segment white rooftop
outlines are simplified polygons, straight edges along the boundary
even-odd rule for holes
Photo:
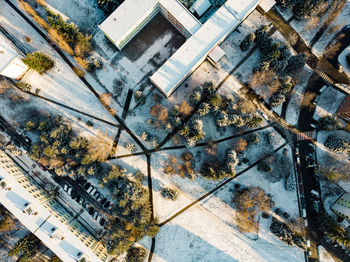
[[[150,77],[151,81],[167,96],[169,96],[186,75],[190,74],[192,69],[200,64],[206,57],[206,56],[217,44],[223,38],[232,30],[237,26],[238,26],[240,21],[234,16],[223,6],[219,10],[214,13],[208,21],[190,38]]]
[[[176,0],[159,0],[159,2],[164,8],[168,10],[175,19],[188,31],[192,34],[193,34],[201,27],[201,23],[181,4]]]
[[[264,0],[260,3],[259,4],[259,5],[264,11],[265,12],[267,13],[276,3],[275,0]]]
[[[224,5],[237,19],[242,20],[253,10],[255,9],[255,8],[261,0],[227,0],[225,4]]]
[[[14,59],[19,55],[12,49],[8,47],[6,43],[2,42],[0,44],[0,74],[8,64]]]
[[[42,206],[40,202],[36,199],[28,192],[9,174],[0,166],[0,177],[5,178],[8,183],[10,184],[11,190],[0,190],[0,201],[24,226],[33,233],[64,262],[75,262],[79,258],[77,254],[86,255],[91,261],[96,262],[100,260],[93,252],[74,236],[72,232],[46,209]],[[53,226],[62,232],[64,239],[62,240],[53,240],[51,237]],[[37,214],[29,216],[27,213],[22,213],[28,203],[32,207],[34,207]]]
[[[159,7],[158,4],[160,4],[189,32],[193,34],[200,28],[201,24],[193,15],[176,0],[126,0],[108,17],[107,17],[99,27],[108,37],[117,46],[135,30],[137,30],[141,24],[155,9]]]
[[[158,0],[126,0],[109,16],[105,19],[103,23],[99,26],[104,33],[116,44],[130,33],[131,33],[141,19],[145,17],[145,14],[154,9],[155,6],[158,2]]]
[[[197,16],[202,16],[211,6],[211,2],[210,4],[209,0],[198,0],[191,6],[190,10],[191,12],[195,12],[199,15]]]

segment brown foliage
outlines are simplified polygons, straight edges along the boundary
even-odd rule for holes
[[[78,56],[74,56],[74,58],[78,65],[82,67],[83,69],[88,70],[89,68],[89,63],[86,61],[87,60]]]
[[[73,70],[75,74],[79,77],[83,77],[85,75],[85,71],[78,67],[74,67]]]
[[[100,96],[100,101],[105,105],[110,105],[112,101],[112,94],[110,93],[102,93]]]
[[[19,7],[23,10],[28,13],[37,24],[42,27],[46,30],[48,30],[49,26],[44,19],[41,18],[36,12],[29,4],[30,3],[25,2],[22,0],[17,0],[18,4]]]
[[[312,31],[313,29],[317,28],[317,27],[320,23],[320,17],[318,16],[313,16],[308,19],[306,24],[304,30],[308,31]]]
[[[304,218],[299,217],[298,218],[290,221],[288,223],[289,228],[297,235],[302,236],[306,235],[305,234],[305,225],[303,219]]]
[[[184,152],[181,156],[180,161],[181,159],[181,163],[176,157],[177,156],[169,156],[169,160],[164,169],[165,173],[168,174],[177,174],[182,177],[189,176],[187,177],[192,177],[193,172],[192,163],[193,157],[192,153],[188,152]]]
[[[184,101],[180,104],[180,108],[179,112],[185,116],[187,116],[191,113],[192,109],[192,107],[185,101]]]
[[[247,141],[245,139],[242,138],[238,139],[238,140],[235,146],[235,151],[237,152],[241,152],[245,150],[247,146]]]
[[[256,111],[256,107],[254,103],[248,99],[247,98],[245,99],[240,99],[238,103],[238,107],[241,111],[242,113],[249,114],[254,113]]]
[[[73,55],[73,51],[71,47],[69,45],[66,40],[53,29],[52,28],[48,28],[47,31],[49,36],[59,47],[70,55]]]
[[[234,192],[233,202],[236,206],[237,212],[235,219],[238,228],[243,232],[251,232],[255,231],[258,227],[257,220],[257,216],[259,212],[269,212],[272,206],[272,202],[269,196],[266,195],[264,190],[258,187],[251,187],[243,190]]]
[[[0,232],[11,231],[17,228],[15,221],[11,216],[10,214],[6,212],[1,218],[0,223]]]
[[[301,107],[308,107],[312,105],[312,100],[315,98],[316,94],[312,92],[306,92],[303,96],[301,102]]]
[[[207,154],[215,156],[217,153],[217,147],[218,149],[217,143],[209,143],[205,148],[205,150]]]
[[[163,107],[159,104],[156,104],[150,108],[150,113],[152,116],[157,118],[161,123],[165,123],[167,120],[168,116],[168,112],[167,108]]]
[[[46,7],[46,1],[44,0],[36,0],[36,3],[42,6],[42,7]]]
[[[51,158],[50,161],[50,166],[53,167],[59,168],[63,166],[64,164],[63,160],[59,157],[55,158]]]
[[[90,139],[87,147],[88,151],[88,156],[90,160],[92,160],[102,162],[106,161],[109,156],[111,155],[113,147],[113,142],[114,144],[113,138],[107,135],[107,132],[103,133],[99,130],[96,135]]]

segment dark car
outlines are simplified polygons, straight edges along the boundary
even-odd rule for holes
[[[107,198],[103,198],[100,203],[101,203],[102,206],[107,200]]]
[[[104,208],[108,208],[110,204],[110,201],[107,201],[103,206]]]
[[[1,124],[0,126],[0,131],[3,132],[5,131],[5,129]]]
[[[78,198],[77,191],[73,189],[71,193],[71,198],[73,199]],[[79,197],[80,197],[80,196],[79,195]]]
[[[92,185],[90,183],[86,183],[88,184],[85,184],[83,188],[86,190]]]
[[[47,169],[45,166],[40,163],[38,163],[39,168],[43,170],[44,171],[48,170]]]
[[[101,220],[99,222],[101,226],[105,226],[104,225],[106,221],[104,218],[101,218]]]

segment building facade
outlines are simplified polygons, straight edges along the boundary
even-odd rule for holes
[[[105,244],[95,237],[62,205],[51,195],[43,189],[22,170],[16,164],[3,150],[0,150],[0,202],[25,226],[33,233],[64,262],[83,261],[82,258],[87,262],[95,262],[106,261],[108,255]]]

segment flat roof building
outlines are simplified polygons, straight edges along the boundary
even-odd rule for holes
[[[208,54],[226,38],[256,7],[262,0],[228,0],[202,25],[181,3],[176,0],[126,0],[123,4],[108,17],[100,26],[101,29],[110,40],[121,50],[125,45],[156,13],[160,12],[188,39],[150,78],[151,82],[168,98],[182,82],[186,78],[206,59]],[[208,4],[205,5],[206,1],[200,1],[203,5],[203,9],[208,8]]]
[[[18,54],[11,46],[4,42],[0,42],[0,75],[14,79],[19,80],[25,73],[28,69],[29,69],[27,65],[24,64]]]
[[[34,234],[64,262],[73,262],[80,261],[83,257],[86,262],[94,262],[105,261],[107,257],[106,249],[104,245],[87,231],[82,224],[81,224],[58,203],[55,199],[51,197],[23,172],[19,168],[15,163],[4,151],[0,150],[0,202],[30,231]]]

